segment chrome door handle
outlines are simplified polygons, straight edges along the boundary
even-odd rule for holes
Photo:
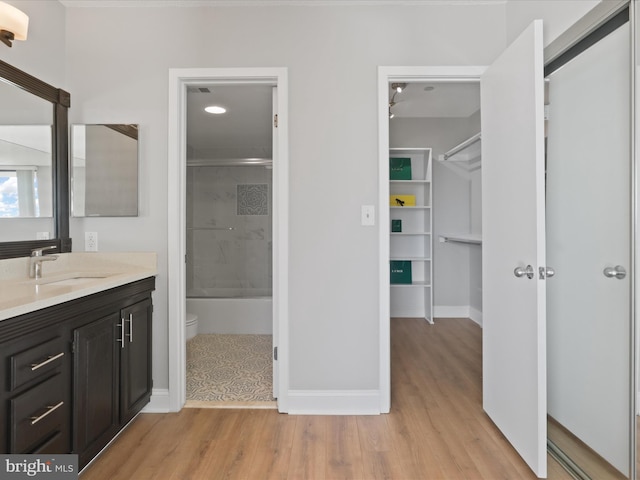
[[[534,270],[532,266],[530,265],[525,266],[527,267],[516,267],[514,270],[514,275],[519,278],[520,278],[526,275],[528,279],[532,279],[534,276]]]
[[[539,267],[539,278],[540,280],[544,280],[546,278],[550,278],[554,276],[555,274],[555,270],[551,267]]]
[[[624,279],[626,276],[626,271],[622,266],[618,265],[614,267],[606,267],[603,271],[603,273],[606,277],[611,278]]]

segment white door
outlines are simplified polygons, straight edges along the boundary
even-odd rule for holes
[[[546,358],[545,281],[540,279],[538,269],[545,266],[544,143],[544,89],[542,21],[536,19],[481,77],[483,272],[483,408],[535,473],[540,477],[546,477]],[[521,269],[516,277],[515,268]]]

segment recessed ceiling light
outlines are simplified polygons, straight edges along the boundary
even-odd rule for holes
[[[426,86],[425,88],[424,86],[424,91],[431,91],[435,89],[435,87],[433,86]]]
[[[205,107],[205,111],[212,114],[222,114],[226,112],[226,109],[223,107],[215,105]]]

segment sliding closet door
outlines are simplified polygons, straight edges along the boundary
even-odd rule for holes
[[[547,148],[547,263],[555,269],[555,276],[547,280],[548,380],[548,412],[550,419],[550,440],[562,443],[554,432],[568,431],[626,477],[630,474],[631,376],[631,256],[631,184],[632,180],[630,142],[630,36],[628,23],[620,27],[549,75],[549,110]],[[593,478],[606,478],[578,460],[574,459]]]

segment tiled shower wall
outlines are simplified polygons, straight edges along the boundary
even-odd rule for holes
[[[210,297],[214,298],[270,296],[272,283],[272,170],[264,166],[192,166],[187,168],[186,226],[187,276],[187,297]]]

